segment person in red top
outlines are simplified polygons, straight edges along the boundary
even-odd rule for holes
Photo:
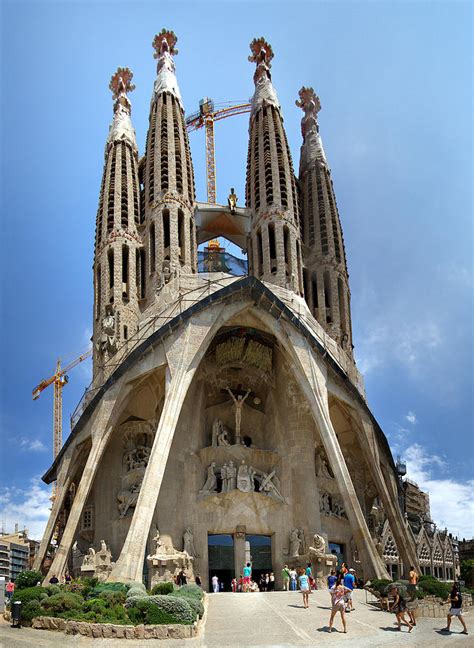
[[[11,600],[15,589],[15,585],[13,581],[10,579],[6,585],[5,589],[7,598],[9,602]]]

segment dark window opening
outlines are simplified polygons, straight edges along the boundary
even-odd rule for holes
[[[145,251],[142,247],[140,250],[140,298],[145,298],[146,290],[146,256]]]
[[[257,230],[257,246],[258,264],[257,273],[260,277],[263,273],[263,246],[262,235],[261,230]]]
[[[275,228],[275,226],[271,222],[268,226],[269,247],[270,257],[270,271],[273,275],[277,270],[276,253]]]
[[[332,315],[332,299],[331,290],[330,277],[329,272],[325,272],[323,277],[324,287],[325,304],[326,310],[326,323],[332,323],[333,320]]]
[[[182,210],[178,208],[178,242],[180,261],[182,265],[186,262],[185,247],[184,218],[184,214]]]
[[[122,249],[122,295],[125,300],[128,300],[129,294],[129,250],[128,246],[123,246]]]
[[[150,269],[150,273],[155,272],[156,262],[156,249],[155,228],[155,224],[151,223],[149,230],[149,249]]]
[[[108,260],[109,282],[109,289],[113,289],[114,285],[114,252],[111,248],[107,253]]]
[[[128,328],[129,327],[125,326],[123,328],[123,336],[124,340],[127,340],[128,338]]]
[[[164,209],[162,217],[163,219],[163,229],[164,251],[164,260],[170,260],[170,240],[171,236],[170,229],[170,213],[168,209]]]

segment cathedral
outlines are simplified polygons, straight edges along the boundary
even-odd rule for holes
[[[296,176],[284,126],[283,113],[271,75],[273,48],[262,37],[251,41],[249,61],[254,64],[254,90],[250,106],[245,206],[239,207],[233,189],[227,205],[196,202],[193,167],[183,104],[175,70],[177,36],[164,29],[152,41],[158,69],[151,97],[145,152],[140,155],[131,118],[132,71],[120,67],[110,81],[115,110],[105,146],[105,158],[96,222],[94,265],[93,380],[78,408],[69,438],[43,478],[46,483],[56,482],[56,495],[35,565],[47,570],[47,552],[53,537],[57,546],[46,578],[68,572],[112,581],[156,583],[184,570],[191,581],[198,573],[206,589],[215,574],[226,587],[241,575],[244,562],[251,561],[255,575],[274,571],[278,588],[283,565],[297,567],[312,562],[317,579],[323,583],[328,572],[345,561],[363,578],[388,577],[395,550],[400,577],[419,564],[414,537],[400,508],[401,482],[386,438],[368,407],[362,379],[353,356],[349,282],[343,235],[331,174],[318,123],[320,100],[311,87],[301,88],[295,105],[302,110],[299,172]],[[245,252],[244,271],[233,272],[231,263],[215,262],[221,251],[215,240],[223,236]]]

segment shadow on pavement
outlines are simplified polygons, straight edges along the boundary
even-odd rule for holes
[[[289,604],[288,603],[288,607],[299,608],[305,609],[303,605]]]

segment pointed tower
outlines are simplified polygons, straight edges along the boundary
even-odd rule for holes
[[[94,317],[93,338],[94,352],[93,371],[95,377],[103,365],[136,330],[139,311],[135,267],[141,245],[137,230],[140,208],[139,201],[138,156],[135,133],[131,120],[131,105],[127,95],[135,87],[131,82],[134,74],[127,68],[118,68],[109,84],[114,100],[114,114],[105,148],[105,161],[97,215],[94,266]]]
[[[272,47],[262,38],[252,40],[250,46],[252,53],[248,60],[257,64],[254,79],[255,87],[250,118],[246,189],[246,202],[252,213],[251,239],[249,253],[250,274],[269,282],[294,291],[299,294],[303,294],[302,264],[297,192],[291,156],[284,128],[280,105],[271,80],[270,66],[273,56]]]
[[[321,107],[319,99],[312,88],[302,87],[299,93],[300,99],[295,102],[304,112],[301,124],[303,140],[301,150],[299,179],[302,199],[303,268],[305,298],[312,313],[323,327],[348,353],[352,356],[352,335],[350,305],[350,292],[344,243],[331,175],[320,136],[317,115]]]
[[[195,197],[194,174],[184,116],[184,110],[175,72],[173,56],[179,53],[175,47],[178,38],[173,32],[164,29],[153,39],[154,57],[158,59],[157,72],[150,108],[144,171],[144,212],[145,216],[144,247],[140,260],[140,297],[147,297],[147,305],[151,303],[167,278],[180,272],[193,273],[197,271],[196,231],[193,208]]]

